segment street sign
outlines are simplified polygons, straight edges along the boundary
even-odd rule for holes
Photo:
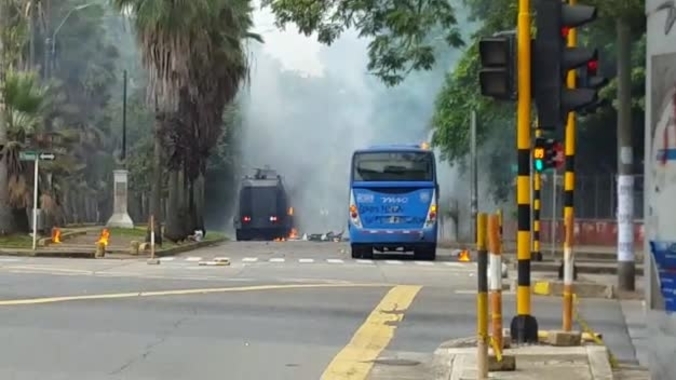
[[[51,161],[55,159],[55,154],[53,153],[40,153],[33,151],[22,151],[19,153],[19,157],[21,161],[34,161],[37,159],[45,161]]]
[[[21,161],[32,161],[36,160],[38,153],[33,151],[21,151],[19,155]]]

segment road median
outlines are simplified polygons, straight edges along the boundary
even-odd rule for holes
[[[504,349],[502,355],[503,362],[506,357],[513,358],[514,367],[508,370],[498,370],[494,367],[492,372],[499,372],[499,379],[517,379],[524,380],[529,379],[566,380],[571,379],[588,380],[613,380],[613,372],[607,348],[602,345],[582,343],[575,346],[558,347],[546,344],[517,346],[513,345]],[[463,338],[444,342],[434,353],[435,358],[434,362],[444,364],[443,368],[438,368],[435,375],[434,380],[456,380],[475,379],[477,372],[477,338]],[[499,362],[501,360],[495,359],[493,361]]]
[[[98,231],[98,229],[87,228],[87,229],[72,231],[63,233],[62,238],[63,243],[53,243],[40,246],[35,251],[29,248],[4,248],[0,249],[0,255],[11,256],[36,257],[73,258],[96,258],[96,244],[92,243],[71,244],[68,240],[72,240],[76,238],[83,238],[93,231]],[[218,236],[213,238],[204,240],[199,242],[188,242],[181,244],[173,244],[169,245],[164,248],[158,247],[155,253],[155,257],[163,257],[172,256],[202,248],[220,244],[229,240],[224,236]],[[132,259],[147,258],[149,255],[149,249],[144,250],[135,255],[132,248],[132,243],[131,239],[126,247],[120,243],[107,246],[104,258],[115,259]]]

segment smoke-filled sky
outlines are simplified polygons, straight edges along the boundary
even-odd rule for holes
[[[350,156],[354,150],[374,144],[393,143],[418,143],[427,140],[435,96],[443,83],[444,73],[456,62],[442,62],[433,72],[412,74],[404,83],[393,89],[388,89],[366,71],[367,57],[366,52],[367,40],[358,39],[355,33],[347,33],[331,47],[321,46],[314,38],[301,36],[291,24],[286,31],[276,31],[270,12],[258,11],[255,18],[257,32],[263,35],[266,43],[251,46],[253,61],[250,86],[243,95],[245,121],[242,145],[246,169],[268,165],[283,175],[299,218],[301,231],[310,232],[345,229],[346,221]],[[442,195],[451,195],[455,174],[444,163],[440,174]],[[449,58],[454,60],[458,53]]]

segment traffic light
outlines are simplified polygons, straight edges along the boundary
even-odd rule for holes
[[[542,172],[548,169],[555,168],[560,168],[563,162],[563,148],[561,143],[553,139],[548,139],[539,137],[535,139],[535,143],[533,149],[533,161],[534,169],[538,172]]]
[[[608,84],[609,80],[607,78],[598,75],[598,60],[589,61],[585,66],[578,69],[577,82],[577,87],[592,89],[598,92],[602,88]],[[583,108],[579,111],[580,115],[587,115],[595,112],[599,108],[609,103],[608,99],[600,99],[595,102]]]
[[[579,47],[567,47],[567,37],[571,28],[578,28],[595,20],[597,16],[597,9],[591,6],[566,4],[559,0],[536,0],[536,21],[537,33],[532,54],[533,60],[533,91],[541,129],[554,130],[565,124],[569,112],[577,111],[593,104],[597,101],[596,88],[582,88],[568,89],[566,83],[566,76],[569,71],[586,65],[592,61],[598,62],[596,49],[591,49]]]
[[[492,37],[481,38],[479,42],[479,50],[481,66],[479,77],[480,86],[482,95],[499,100],[507,100],[511,101],[516,99],[516,61],[515,57],[516,39],[516,34],[512,31],[505,31],[494,34]]]

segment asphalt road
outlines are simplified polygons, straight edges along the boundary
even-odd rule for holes
[[[0,338],[5,342],[0,349],[0,379],[91,380],[115,378],[132,380],[161,379],[295,379],[345,379],[366,379],[371,374],[391,370],[386,378],[395,380],[398,372],[415,371],[417,363],[425,360],[444,340],[474,335],[476,327],[474,288],[476,281],[474,264],[458,263],[443,250],[439,262],[423,263],[392,257],[367,262],[351,260],[342,244],[301,242],[297,243],[231,243],[186,254],[157,265],[149,265],[143,260],[93,260],[0,258]],[[631,360],[634,354],[620,306],[615,301],[585,301],[580,308],[587,322],[601,333],[619,359]],[[533,311],[543,329],[560,327],[561,303],[559,299],[533,298]],[[199,267],[199,260],[227,256],[233,263],[228,267]],[[514,295],[505,293],[505,327],[509,323],[514,305]],[[383,360],[391,357],[416,359],[407,361]],[[421,372],[416,378],[428,378]]]

